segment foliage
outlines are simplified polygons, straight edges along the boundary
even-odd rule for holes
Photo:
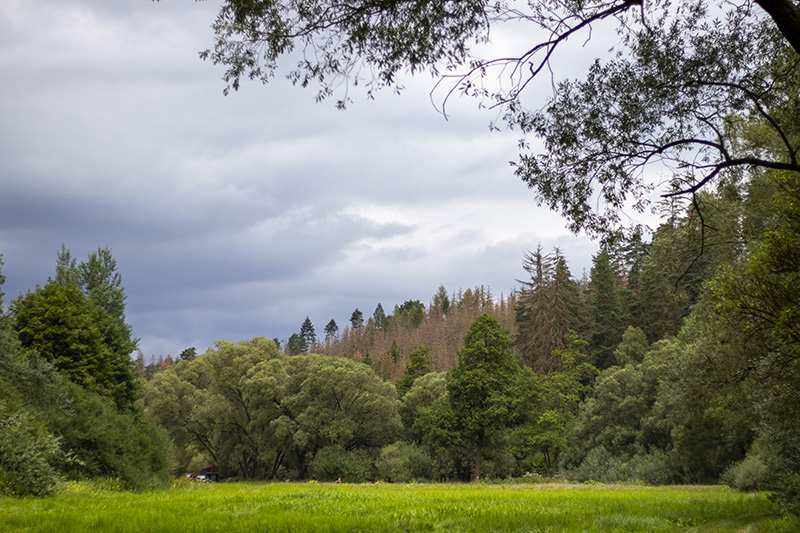
[[[434,371],[433,366],[433,361],[429,354],[429,349],[427,345],[421,345],[412,350],[409,355],[410,363],[406,368],[404,376],[395,383],[398,394],[401,398],[413,385],[417,378]]]
[[[405,483],[413,481],[419,481],[430,480],[434,478],[434,468],[433,461],[425,451],[418,445],[400,441],[384,447],[381,451],[375,466],[377,479],[395,483]]]
[[[301,325],[300,331],[300,335],[306,342],[306,344],[309,348],[314,346],[316,342],[316,335],[314,327],[309,317],[307,316],[304,321]]]
[[[472,479],[480,478],[481,466],[485,450],[506,426],[512,402],[512,387],[519,367],[510,350],[511,342],[497,320],[486,313],[477,318],[468,331],[462,349],[459,353],[459,365],[453,368],[447,376],[447,389],[455,425],[463,440],[471,445],[474,450]]]
[[[378,449],[392,440],[400,430],[395,387],[379,380],[368,366],[350,360],[311,354],[286,357],[279,353],[273,342],[265,338],[256,338],[242,343],[217,342],[217,348],[192,361],[181,362],[159,375],[147,385],[145,397],[146,410],[167,429],[186,467],[193,457],[203,456],[219,465],[222,475],[253,479],[272,479],[279,475],[303,479],[307,475],[310,462],[320,450],[333,446],[347,451]]]
[[[10,407],[5,400],[0,399],[0,494],[13,495],[28,495],[43,496],[55,492],[60,475],[58,467],[68,459],[60,445],[59,439],[53,436],[36,417],[27,410]]]
[[[326,342],[329,342],[337,337],[339,329],[337,324],[334,319],[331,319],[325,327],[324,329]]]
[[[131,355],[136,347],[137,341],[132,338],[131,326],[125,323],[125,296],[120,273],[116,271],[116,262],[107,247],[90,254],[86,261],[77,264],[63,245],[58,258],[56,277],[43,286],[20,296],[12,305],[15,329],[23,346],[37,351],[72,380],[84,387],[110,399],[121,409],[132,409],[138,393]]]
[[[337,445],[333,445],[320,449],[315,455],[309,466],[311,478],[320,481],[338,481],[348,483],[364,482],[371,477],[371,458],[361,450],[349,451]]]
[[[536,251],[527,253],[523,260],[523,267],[530,279],[523,280],[515,311],[518,328],[515,343],[526,361],[537,373],[548,373],[558,366],[559,361],[554,356],[554,351],[564,347],[564,340],[570,330],[581,331],[585,324],[585,310],[578,291],[577,283],[572,279],[566,260],[557,247],[551,254],[544,254],[540,245]]]
[[[120,411],[105,398],[71,383],[34,352],[26,352],[7,330],[2,330],[0,336],[0,422],[6,429],[0,433],[0,460],[3,464],[0,474],[5,489],[16,493],[45,494],[53,492],[63,478],[116,478],[125,489],[140,489],[162,486],[166,483],[169,461],[167,442],[160,429],[144,420],[137,410]]]
[[[591,274],[590,288],[593,294],[592,303],[593,324],[590,332],[589,343],[589,349],[594,366],[602,370],[614,365],[614,349],[621,342],[624,329],[624,319],[619,294],[619,286],[618,277],[611,264],[610,251],[604,247],[593,259]]]
[[[287,349],[288,353],[292,356],[307,352],[309,348],[307,340],[301,335],[294,332],[289,338],[287,342]]]
[[[445,94],[461,93],[478,98],[482,105],[494,105],[505,123],[538,141],[523,139],[516,174],[535,191],[537,201],[559,211],[570,221],[570,229],[612,237],[623,224],[619,211],[625,206],[639,213],[649,208],[651,193],[657,183],[650,179],[652,168],[676,169],[670,179],[672,194],[691,195],[716,177],[755,167],[800,171],[795,121],[777,112],[779,108],[797,108],[796,82],[800,47],[800,14],[796,3],[779,0],[733,3],[698,0],[677,4],[664,0],[647,3],[628,0],[580,3],[564,0],[542,0],[518,4],[441,0],[425,2],[375,1],[363,7],[322,0],[309,1],[226,0],[214,25],[216,44],[200,56],[225,67],[226,90],[238,88],[242,78],[259,79],[265,83],[277,72],[280,58],[296,49],[302,56],[288,77],[299,86],[320,83],[319,100],[341,90],[337,104],[344,108],[350,86],[366,85],[369,92],[382,87],[400,88],[399,72],[427,70],[436,75],[444,70]],[[591,38],[593,25],[615,27],[620,37],[609,59],[595,60],[584,80],[555,83],[549,104],[530,112],[528,95],[541,73],[554,72],[560,61],[557,52],[569,41]],[[487,60],[471,50],[471,44],[488,43],[493,27],[526,24],[532,37],[518,49]],[[759,120],[774,153],[757,149],[733,135],[750,116]],[[530,144],[543,147],[540,153],[530,153]]]

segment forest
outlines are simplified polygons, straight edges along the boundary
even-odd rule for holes
[[[800,483],[797,407],[798,340],[800,180],[793,174],[769,171],[741,177],[702,195],[702,207],[675,205],[649,241],[639,236],[604,244],[593,259],[591,272],[576,279],[560,251],[535,248],[521,259],[519,289],[504,297],[480,286],[451,293],[441,286],[427,304],[409,299],[386,313],[380,303],[368,319],[357,309],[341,332],[332,320],[319,339],[309,318],[286,343],[263,337],[242,341],[221,341],[201,355],[193,347],[153,368],[130,356],[137,344],[125,319],[125,292],[111,252],[103,247],[78,264],[65,247],[58,255],[55,276],[12,301],[2,315],[0,485],[5,494],[47,494],[57,490],[59,479],[113,478],[130,490],[161,486],[173,476],[217,464],[222,478],[234,480],[421,481],[559,477],[576,481],[639,482],[650,484],[725,483],[742,490],[771,489],[787,510],[795,510]]]
[[[331,319],[320,337],[308,316],[285,343],[265,336],[246,340],[221,340],[203,354],[192,348],[147,366],[125,317],[125,290],[110,249],[100,248],[78,263],[65,246],[57,256],[55,276],[4,305],[0,297],[0,493],[43,496],[58,491],[62,480],[106,480],[133,491],[163,486],[176,476],[215,464],[223,480],[456,481],[557,478],[578,482],[665,484],[725,484],[740,490],[766,490],[786,513],[800,512],[800,166],[797,153],[800,73],[798,34],[770,10],[779,2],[763,0],[768,16],[753,16],[752,5],[732,6],[724,22],[706,23],[707,3],[698,2],[649,26],[644,14],[622,25],[629,56],[593,66],[584,82],[562,82],[543,112],[526,112],[516,88],[504,95],[483,93],[464,75],[463,92],[498,98],[506,122],[542,139],[547,151],[521,155],[514,172],[535,190],[538,201],[564,213],[572,229],[602,238],[590,272],[575,276],[562,252],[535,245],[520,260],[519,288],[505,296],[480,285],[450,292],[441,285],[426,303],[417,294],[389,309],[378,302],[372,314],[355,308],[343,329]],[[318,64],[302,62],[292,81],[335,84],[362,52],[378,71],[376,83],[391,86],[402,67],[423,69],[441,59],[460,65],[469,57],[463,41],[488,25],[487,5],[480,2],[425,2],[419,11],[388,2],[392,18],[342,6],[293,18],[263,2],[230,1],[216,21],[217,45],[204,56],[229,68],[225,79],[237,90],[240,78],[270,79],[281,54],[292,49],[289,25],[312,49],[319,30]],[[644,4],[627,1],[619,3],[548,3],[569,12],[555,21],[554,39],[516,62],[529,68],[534,54],[559,44],[584,23],[626,13]],[[621,206],[643,202],[653,191],[643,180],[645,165],[656,160],[671,174],[661,202],[661,224],[650,232],[621,223]],[[526,16],[504,11],[492,17],[549,18],[544,8]],[[396,26],[406,23],[420,34],[397,40]],[[478,74],[494,64],[470,63]]]

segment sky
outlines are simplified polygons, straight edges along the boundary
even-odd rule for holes
[[[79,261],[101,247],[108,247],[117,261],[127,296],[126,317],[146,357],[179,353],[192,345],[202,352],[219,340],[240,341],[260,335],[288,339],[308,315],[319,334],[331,318],[343,329],[356,307],[369,317],[379,302],[386,310],[413,298],[427,304],[441,284],[450,292],[482,285],[504,296],[519,285],[523,255],[540,244],[547,250],[559,245],[576,277],[589,268],[598,245],[586,237],[569,234],[561,217],[540,206],[509,164],[518,154],[516,133],[489,131],[494,115],[467,98],[451,100],[445,120],[430,93],[436,80],[427,75],[404,79],[405,92],[380,92],[373,101],[356,89],[346,112],[335,109],[334,101],[315,102],[316,90],[294,87],[279,74],[272,83],[244,82],[240,91],[223,96],[222,68],[199,59],[198,52],[214,45],[211,24],[219,8],[219,1],[2,0],[0,11],[0,246],[4,266],[6,303],[54,275],[57,254],[63,243]],[[526,32],[493,33],[495,51],[510,45]],[[583,46],[566,60],[571,65],[591,60],[593,54]]]

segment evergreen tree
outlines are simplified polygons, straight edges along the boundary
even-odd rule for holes
[[[304,321],[301,325],[300,331],[300,335],[306,340],[306,344],[309,348],[313,347],[316,342],[316,336],[315,332],[314,327],[308,316],[307,316]]]
[[[305,338],[301,335],[297,333],[293,333],[289,338],[287,342],[287,350],[290,356],[295,356],[307,352],[309,348],[308,344]]]
[[[351,315],[350,322],[353,330],[360,331],[364,324],[363,314],[357,307]]]
[[[382,303],[378,303],[375,310],[373,314],[373,318],[374,322],[376,328],[380,330],[384,328],[386,321],[386,316],[383,308],[381,304]]]
[[[590,335],[589,346],[593,365],[602,370],[615,364],[614,351],[621,341],[625,325],[620,304],[617,277],[610,261],[610,254],[608,249],[604,247],[593,259],[590,286],[593,294],[592,303],[592,312],[594,320]]]
[[[331,319],[324,329],[326,341],[329,342],[333,340],[337,337],[339,328],[334,319]]]
[[[398,394],[401,398],[412,386],[418,377],[434,371],[433,365],[433,361],[429,354],[429,347],[426,345],[420,345],[413,349],[409,355],[410,362],[406,369],[403,377],[395,383]]]
[[[551,372],[559,362],[554,350],[563,348],[565,338],[570,330],[584,330],[584,312],[577,284],[572,278],[566,260],[557,247],[552,254],[543,254],[541,245],[535,252],[528,253],[523,260],[523,267],[529,275],[528,280],[520,281],[522,285],[515,311],[518,328],[516,339],[516,345],[527,363],[535,372],[545,374]]]
[[[437,291],[434,295],[433,300],[433,306],[440,311],[441,315],[445,316],[449,313],[450,309],[450,300],[444,285],[440,285]]]
[[[475,320],[465,337],[464,346],[459,352],[459,364],[451,370],[447,377],[447,387],[450,405],[461,438],[471,446],[474,458],[473,463],[472,479],[479,478],[485,452],[508,424],[513,402],[513,386],[519,367],[510,351],[511,342],[496,319],[487,314],[483,314]]]

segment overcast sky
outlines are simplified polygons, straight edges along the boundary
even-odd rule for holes
[[[517,158],[516,135],[488,131],[493,113],[479,110],[473,100],[451,102],[449,121],[436,112],[429,94],[434,82],[428,75],[407,80],[404,94],[382,93],[373,101],[356,91],[348,111],[336,111],[333,102],[314,103],[315,90],[295,88],[278,77],[273,85],[245,82],[239,92],[223,97],[222,70],[198,58],[198,52],[214,44],[210,27],[220,2],[126,0],[2,0],[0,6],[0,248],[4,262],[6,302],[52,277],[62,242],[80,260],[99,247],[109,247],[117,261],[128,297],[127,318],[146,356],[175,354],[192,345],[203,351],[219,339],[238,341],[261,335],[286,339],[309,315],[319,335],[332,317],[343,329],[356,306],[370,316],[379,301],[387,311],[410,298],[427,303],[440,284],[453,291],[483,284],[504,295],[517,286],[523,254],[539,245],[562,248],[576,277],[589,266],[597,243],[568,233],[558,215],[536,206],[532,193],[515,177],[508,162]],[[497,46],[503,46],[503,35],[495,33]]]

